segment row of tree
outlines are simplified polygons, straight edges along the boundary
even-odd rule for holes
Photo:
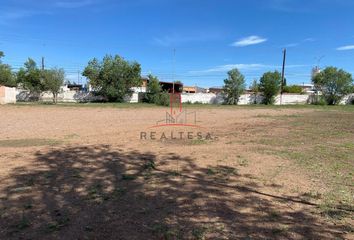
[[[101,96],[106,100],[112,102],[123,102],[126,96],[131,95],[133,87],[141,86],[142,82],[141,73],[141,67],[139,63],[127,61],[118,55],[112,56],[107,54],[102,61],[95,58],[89,61],[84,70],[82,75],[86,77],[97,95]],[[35,61],[30,58],[25,62],[23,67],[16,73],[12,71],[10,66],[1,62],[1,58],[5,55],[0,51],[0,85],[12,87],[18,86],[29,91],[34,98],[39,98],[42,91],[52,91],[54,104],[56,103],[59,91],[64,82],[65,75],[64,70],[55,68],[51,69],[39,69]],[[146,97],[145,102],[154,103],[162,105],[167,105],[169,101],[168,94],[162,91],[158,79],[150,74],[149,79],[149,92]]]
[[[25,89],[30,91],[31,95],[39,97],[40,93],[44,91],[50,91],[53,95],[53,102],[56,103],[59,91],[64,82],[64,78],[65,74],[63,69],[59,69],[55,68],[51,69],[39,69],[35,61],[30,58],[25,62],[23,67],[16,73],[11,71],[11,67],[7,64],[2,63],[1,58],[4,57],[4,53],[0,51],[0,85],[12,87],[20,86]]]
[[[89,79],[89,82],[97,94],[104,97],[107,101],[118,102],[123,102],[126,96],[132,93],[132,87],[142,86],[141,67],[139,63],[127,61],[118,55],[112,56],[107,54],[101,62],[95,58],[89,61],[84,70],[82,75]],[[43,91],[50,91],[53,95],[53,100],[56,104],[59,91],[64,82],[64,70],[56,68],[50,69],[39,69],[35,61],[30,58],[25,62],[23,67],[16,73],[12,72],[11,67],[6,64],[2,64],[1,58],[5,55],[0,50],[0,85],[11,86],[20,86],[25,89],[29,90],[31,94],[38,95]],[[312,80],[317,90],[321,92],[323,98],[326,103],[331,105],[339,103],[343,97],[354,90],[352,76],[343,70],[332,67],[328,67],[321,72],[313,76]],[[282,92],[289,92],[300,93],[302,89],[295,86],[286,86],[286,81],[282,82],[281,74],[277,71],[273,72],[265,72],[259,81],[254,81],[251,88],[257,97],[258,93],[262,93],[264,104],[273,104],[275,100],[275,96]],[[224,85],[223,90],[226,104],[237,104],[241,95],[245,90],[245,78],[238,69],[234,69],[228,72],[228,78],[224,80]],[[148,90],[145,99],[146,102],[162,105],[168,105],[169,99],[168,93],[162,91],[159,81],[155,76],[149,75]]]
[[[350,73],[345,72],[344,70],[333,67],[328,67],[321,72],[313,76],[312,82],[313,82],[316,90],[322,93],[320,101],[322,100],[329,105],[339,104],[343,97],[350,93],[354,93],[353,79]],[[263,101],[264,104],[273,104],[277,95],[284,92],[301,93],[302,89],[297,86],[286,86],[286,79],[283,83],[281,75],[278,71],[272,72],[265,72],[259,81],[255,80],[252,84],[251,89],[255,95],[255,103],[257,103],[257,99],[258,93],[262,93]],[[238,104],[240,97],[245,90],[245,78],[238,69],[234,69],[228,72],[228,78],[224,80],[224,85],[223,89],[225,101],[226,104]]]
[[[95,58],[90,60],[86,68],[84,69],[83,74],[89,81],[95,92],[109,101],[118,102],[123,102],[126,96],[129,96],[132,92],[134,87],[138,87],[142,85],[141,71],[141,67],[139,63],[126,61],[126,60],[118,55],[113,56],[109,55],[106,55],[101,62]],[[144,102],[167,106],[169,103],[169,94],[163,90],[157,77],[149,74],[148,79],[147,92],[144,99]]]

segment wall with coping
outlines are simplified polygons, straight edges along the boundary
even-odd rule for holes
[[[190,103],[216,104],[222,104],[224,100],[222,94],[206,93],[184,93],[180,96],[182,97],[182,102],[185,103],[189,102]],[[309,103],[309,95],[303,94],[283,94],[281,100],[282,104],[286,105],[297,104],[305,104]],[[259,104],[262,103],[263,98],[261,95],[257,95],[250,93],[240,95],[239,105],[256,104],[255,103]],[[275,98],[275,105],[280,105],[280,95]]]
[[[91,92],[69,91],[63,91],[58,94],[58,102],[70,103],[83,102],[89,102],[102,101],[105,99],[104,98],[100,96],[96,96]],[[50,92],[44,92],[39,95],[40,96],[35,96],[35,95],[26,90],[22,90],[18,89],[16,95],[17,100],[20,101],[24,102],[40,100],[46,102],[52,102],[53,100],[53,94]],[[133,93],[130,97],[128,95],[125,99],[126,102],[133,103],[138,103],[141,98],[141,94],[137,93]]]
[[[1,94],[4,94],[6,89],[7,100],[2,100],[3,102],[10,103],[15,103],[16,101],[29,101],[33,100],[52,101],[53,97],[50,92],[45,92],[38,96],[31,95],[27,90],[17,90],[14,88],[0,88],[0,102],[3,98]],[[181,93],[182,103],[192,103],[215,104],[222,104],[224,101],[222,94],[206,93]],[[58,102],[87,102],[100,101],[104,100],[101,96],[96,96],[92,93],[88,92],[64,91],[58,94]],[[314,95],[302,94],[282,94],[282,105],[308,104],[314,100]],[[256,95],[252,93],[242,94],[239,101],[239,105],[256,104],[262,103],[263,98],[260,94],[256,96]],[[131,103],[136,103],[141,102],[144,93],[138,93],[134,92],[130,97],[126,96],[125,101]],[[350,104],[354,99],[354,94],[350,94],[341,100],[341,104]],[[275,100],[275,105],[280,105],[280,96],[278,95]]]
[[[3,86],[0,86],[0,104],[3,104],[16,103],[16,88],[7,87]]]

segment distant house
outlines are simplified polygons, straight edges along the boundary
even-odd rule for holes
[[[295,85],[301,87],[304,93],[311,93],[315,91],[314,84],[308,84],[302,83],[304,84]]]
[[[182,93],[183,89],[183,84],[178,82],[172,83],[174,82],[164,82],[160,81],[160,83],[162,90],[170,93]]]
[[[212,87],[208,89],[208,92],[211,93],[218,94],[222,92],[223,90],[223,88],[221,87]]]
[[[142,82],[141,86],[133,87],[130,89],[135,93],[145,93],[147,91],[147,87],[149,80],[148,78],[144,77],[141,78]]]
[[[83,85],[79,84],[68,84],[66,87],[71,91],[82,91],[83,89]]]
[[[183,86],[183,92],[186,93],[205,93],[206,91],[206,89],[200,87],[194,86]]]
[[[181,93],[183,89],[183,84],[179,82],[174,82],[176,83],[170,82],[161,81],[159,82],[162,90],[170,93],[174,92],[177,93]],[[149,79],[145,77],[142,77],[142,82],[141,86],[131,88],[136,93],[143,93],[147,92],[148,82],[149,84]],[[175,89],[173,92],[173,88]]]

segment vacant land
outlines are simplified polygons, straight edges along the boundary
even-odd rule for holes
[[[191,112],[197,111],[198,124],[204,128],[176,127],[151,128],[157,121],[165,118],[165,108],[157,107],[110,105],[104,108],[100,105],[29,106],[0,106],[0,239],[353,239],[354,113],[354,107],[223,107],[187,106]],[[193,139],[171,136],[171,132],[193,134]],[[140,140],[141,132],[153,133],[154,139]],[[194,138],[201,131],[202,139]],[[212,138],[205,138],[208,133]],[[166,139],[160,136],[165,133]]]

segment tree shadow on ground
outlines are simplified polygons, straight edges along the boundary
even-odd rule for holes
[[[213,169],[207,169],[196,166],[191,158],[171,154],[158,157],[151,152],[125,151],[103,145],[54,148],[47,152],[37,152],[35,156],[35,164],[28,168],[16,168],[10,175],[6,189],[1,190],[0,215],[0,239],[205,239],[331,239],[342,236],[339,227],[322,222],[305,207],[300,210],[293,210],[292,205],[301,203],[284,198],[280,198],[260,192],[256,183],[241,182],[236,169],[224,166]]]

